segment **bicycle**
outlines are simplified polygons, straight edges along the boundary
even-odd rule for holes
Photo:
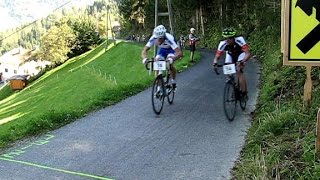
[[[160,114],[163,108],[164,102],[164,100],[167,96],[167,100],[170,105],[172,104],[174,99],[175,93],[175,86],[174,88],[170,82],[169,84],[170,76],[171,76],[170,71],[170,64],[168,60],[161,60],[155,61],[153,57],[151,60],[147,60],[147,62],[145,66],[147,70],[152,71],[156,71],[157,74],[152,87],[152,103],[153,111],[158,115]],[[148,66],[151,62],[151,66],[149,68]]]
[[[232,64],[218,65],[218,67],[223,67],[223,71],[226,76],[227,74],[227,78],[224,89],[223,102],[224,111],[226,116],[228,120],[233,121],[235,117],[236,113],[237,102],[239,101],[240,106],[242,110],[245,110],[248,98],[247,95],[243,95],[240,90],[239,83],[239,79],[235,77],[236,69],[236,65],[237,64],[233,63]],[[220,75],[216,67],[215,71],[217,75]]]

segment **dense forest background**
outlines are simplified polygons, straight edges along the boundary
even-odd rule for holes
[[[218,41],[221,37],[221,31],[223,28],[231,26],[238,30],[238,35],[243,35],[248,38],[256,32],[269,33],[273,33],[277,36],[280,37],[281,4],[281,0],[240,0],[236,1],[214,0],[206,1],[208,0],[173,0],[172,3],[174,33],[177,39],[182,35],[186,36],[188,34],[191,27],[195,28],[202,40],[201,45],[209,48],[216,47]],[[155,1],[147,0],[122,0],[118,7],[123,18],[123,23],[124,29],[132,33],[136,32],[151,33],[154,26],[155,12],[154,14]],[[159,8],[158,12],[167,12],[167,0],[159,0],[158,3]],[[165,25],[169,29],[168,17],[159,17],[159,23]],[[259,37],[259,40],[263,40],[263,37]]]
[[[121,21],[121,32],[120,37],[125,38],[130,34],[145,35],[150,36],[154,25],[155,13],[155,1],[147,0],[96,0],[94,4],[83,9],[77,8],[67,9],[62,9],[51,14],[47,17],[4,32],[0,32],[0,55],[14,48],[20,46],[29,49],[34,49],[39,46],[41,51],[35,56],[41,59],[51,60],[58,63],[66,59],[82,53],[88,50],[93,46],[100,43],[106,37],[107,31],[111,36],[111,28],[107,30],[107,24],[117,20]],[[214,0],[209,1],[205,0],[173,0],[172,4],[173,24],[174,34],[177,39],[182,35],[187,36],[191,27],[196,28],[198,36],[201,38],[200,45],[204,47],[212,48],[216,47],[218,41],[221,37],[221,30],[225,27],[231,26],[237,29],[239,35],[243,35],[248,38],[258,33],[273,33],[275,38],[280,35],[280,19],[281,4],[280,0],[240,0],[236,1]],[[167,0],[158,0],[158,12],[167,12]],[[159,23],[164,24],[169,29],[168,17],[159,17]],[[259,38],[259,42],[263,43],[264,40],[262,36],[256,37],[255,36],[250,39]],[[112,14],[111,18],[107,17],[107,13]]]

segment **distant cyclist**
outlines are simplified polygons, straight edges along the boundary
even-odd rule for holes
[[[175,60],[179,59],[182,55],[182,51],[181,50],[177,44],[173,36],[173,35],[170,34],[166,32],[166,28],[162,25],[159,25],[153,29],[153,34],[145,46],[141,54],[142,58],[143,58],[142,62],[145,64],[147,60],[147,58],[148,52],[153,45],[156,45],[158,48],[157,54],[155,58],[155,60],[165,59],[169,60],[170,64],[170,73],[172,76],[171,82],[174,88],[176,87],[176,70],[173,64]]]
[[[194,54],[196,47],[196,42],[200,40],[198,39],[200,38],[196,37],[195,32],[195,28],[191,28],[190,31],[189,38],[190,54],[190,61],[193,62],[194,62]]]
[[[237,68],[238,69],[237,74],[239,81],[240,89],[243,95],[247,96],[247,85],[243,70],[244,70],[245,63],[249,60],[251,56],[251,52],[249,51],[249,47],[245,40],[242,36],[236,36],[236,30],[233,28],[226,28],[222,31],[222,35],[225,40],[221,41],[218,46],[218,47],[213,63],[214,68],[217,68],[217,64],[218,60],[224,51],[226,52],[225,64],[229,64],[239,62]]]

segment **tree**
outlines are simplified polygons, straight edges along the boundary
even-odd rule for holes
[[[71,50],[71,55],[70,53],[69,57],[72,57],[83,53],[91,49],[91,46],[97,45],[100,41],[100,37],[98,33],[96,31],[96,27],[95,20],[93,16],[81,16],[83,17],[78,17],[75,19],[73,18],[68,21],[70,26],[74,32],[76,37],[76,39],[74,43],[74,45]]]
[[[120,12],[123,16],[123,18],[128,20],[135,28],[136,29],[143,28],[146,15],[145,9],[149,2],[148,0],[122,0],[120,4],[119,2],[119,10]]]
[[[67,56],[67,55],[70,51],[75,41],[76,37],[75,33],[74,33],[73,29],[66,24],[62,24],[61,26],[55,26],[51,27],[49,31],[42,37],[41,42],[42,46],[40,47],[40,51],[37,55],[36,58],[54,62],[56,65],[60,64],[66,61],[68,57]]]

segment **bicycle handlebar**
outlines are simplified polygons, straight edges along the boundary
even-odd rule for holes
[[[149,59],[151,60],[148,59],[145,64],[145,68],[148,70],[150,70],[149,66],[148,68],[148,64],[151,63],[151,67],[152,67],[151,69],[153,69],[153,68],[152,65],[153,66],[153,62],[155,62],[154,58]],[[161,60],[163,59],[157,61],[164,61],[168,62],[170,60]]]
[[[153,57],[151,60],[148,59],[145,64],[145,68],[148,70],[150,70],[150,68],[148,66],[149,63],[154,61]]]
[[[214,70],[217,75],[221,74],[218,72],[218,67],[223,67],[223,65],[225,65],[230,64],[230,63],[225,63],[223,64],[217,64],[217,66],[214,66]],[[235,63],[231,63],[232,64],[235,64],[237,66],[239,64],[244,63],[241,61],[239,61]]]
[[[218,67],[222,67],[224,65],[219,64],[221,65],[217,64],[218,65],[214,66],[214,70],[217,75],[221,74],[218,72]]]

